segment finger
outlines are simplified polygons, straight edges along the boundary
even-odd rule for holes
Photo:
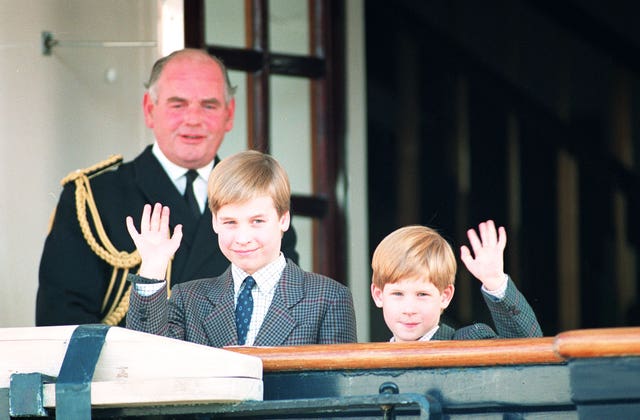
[[[180,243],[183,236],[182,225],[180,224],[175,227],[172,237],[171,235],[171,240],[172,244],[174,247],[174,253],[179,247]]]
[[[169,226],[170,214],[170,210],[168,206],[163,206],[161,210],[160,221],[160,231],[165,237],[169,237]]]
[[[145,204],[143,208],[143,210],[141,218],[141,226],[140,233],[145,232],[149,230],[150,221],[151,207],[149,204]]]
[[[468,263],[473,261],[473,257],[472,257],[469,249],[467,246],[463,245],[460,249],[460,257],[464,264],[467,265]]]
[[[478,249],[479,251],[482,247],[482,244],[475,230],[470,228],[467,232],[467,236],[474,252],[477,256]]]
[[[131,216],[127,216],[126,219],[126,226],[130,236],[134,242],[135,242],[139,234],[134,224],[133,219]]]
[[[153,210],[151,214],[150,223],[150,230],[154,232],[155,232],[159,231],[160,221],[162,210],[162,206],[160,203],[156,203],[153,208]]]
[[[507,241],[507,237],[505,228],[501,226],[500,226],[498,230],[498,245],[501,250],[504,250],[506,246]]]
[[[489,220],[485,222],[485,235],[482,239],[484,244],[492,247],[497,244],[497,234],[494,221],[493,220]]]

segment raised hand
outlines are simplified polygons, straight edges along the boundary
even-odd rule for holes
[[[156,203],[152,209],[151,205],[146,204],[143,209],[140,227],[140,232],[137,231],[131,216],[126,217],[127,229],[142,259],[142,261],[139,272],[140,276],[153,279],[164,279],[169,262],[179,247],[182,237],[182,225],[177,225],[172,236],[170,236],[169,227],[169,218],[170,212],[169,207]]]
[[[477,279],[481,281],[487,290],[495,290],[504,284],[505,279],[503,259],[503,252],[505,248],[507,240],[505,228],[501,226],[497,231],[493,220],[489,220],[479,224],[478,229],[480,234],[480,238],[474,229],[468,229],[467,234],[474,256],[472,256],[468,247],[464,245],[461,248],[461,259],[467,268]]]

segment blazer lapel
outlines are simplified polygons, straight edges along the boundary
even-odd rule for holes
[[[202,326],[205,333],[211,346],[217,347],[221,347],[238,344],[235,324],[234,311],[233,281],[230,268],[219,277],[210,282],[211,286],[208,295],[211,307],[204,308],[200,308],[203,312],[207,311],[203,316]]]
[[[455,332],[455,330],[451,327],[443,323],[441,323],[438,329],[434,335],[431,340],[450,340],[452,339]]]
[[[275,292],[272,302],[254,342],[254,346],[279,346],[284,344],[297,324],[297,322],[290,309],[297,304],[304,296],[303,281],[303,272],[292,262],[288,260]]]

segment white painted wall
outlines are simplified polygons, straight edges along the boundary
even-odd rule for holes
[[[156,48],[114,48],[65,46],[65,41],[155,41],[158,1],[98,0],[0,0],[0,148],[0,196],[4,198],[0,203],[0,327],[34,326],[39,259],[47,230],[49,217],[56,204],[61,188],[58,181],[73,169],[87,167],[117,152],[131,159],[151,140],[142,120],[141,99],[144,90],[143,83],[157,54]],[[53,49],[51,56],[43,56],[39,39],[43,30],[51,31],[61,44]],[[106,80],[107,71],[116,76],[113,81]]]
[[[0,146],[4,152],[0,154],[0,196],[5,198],[0,204],[0,327],[33,326],[39,262],[50,215],[56,204],[61,190],[59,180],[72,170],[89,166],[113,154],[123,154],[128,161],[153,139],[143,122],[141,102],[145,82],[152,64],[159,55],[158,47],[126,48],[83,47],[70,45],[71,41],[157,41],[159,12],[162,5],[176,4],[176,0],[20,0],[0,0]],[[344,184],[344,199],[348,220],[349,284],[353,292],[356,308],[360,341],[368,340],[369,272],[366,199],[366,158],[363,0],[349,0],[347,4],[347,96],[348,100],[347,143],[348,172]],[[297,156],[287,154],[287,150],[298,150],[295,141],[301,130],[297,129],[288,135],[279,133],[280,138],[289,138],[295,143],[279,145],[274,152],[290,172],[303,174],[304,170],[297,167]],[[225,141],[220,154],[227,155],[246,147],[246,122],[240,120]],[[41,31],[51,31],[62,44],[53,48],[51,57],[42,55],[40,41]],[[238,106],[246,100],[244,76],[232,71],[232,82],[239,85]],[[286,25],[299,26],[294,14],[280,26],[279,41],[286,44]],[[311,180],[295,178],[294,187],[304,193]],[[307,228],[300,220],[295,227],[302,236]],[[282,133],[287,124],[275,125]],[[108,80],[107,73],[115,74],[115,80]],[[218,6],[234,4],[226,0]]]

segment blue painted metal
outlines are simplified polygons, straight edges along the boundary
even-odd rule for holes
[[[40,373],[17,373],[11,375],[10,379],[9,398],[9,412],[10,416],[17,417],[38,416],[42,417],[47,415],[44,405],[42,388],[45,382],[53,382],[54,378]]]
[[[56,418],[65,419],[91,419],[91,383],[97,362],[104,343],[109,326],[101,324],[79,325],[72,334],[56,383]]]
[[[440,401],[444,415],[467,415],[475,413],[515,413],[558,416],[564,413],[575,413],[576,408],[572,400],[568,365],[563,364],[548,365],[498,366],[484,367],[391,369],[306,371],[294,372],[264,372],[264,400],[299,399],[329,397],[334,398],[369,394],[376,391],[381,383],[390,381],[397,384],[401,391],[432,396]]]
[[[619,420],[628,419],[640,419],[640,357],[620,357],[610,358],[604,357],[602,358],[576,359],[569,362],[571,377],[572,400],[575,402],[580,419],[596,419],[607,418]]]
[[[250,401],[234,404],[206,404],[187,406],[132,407],[119,409],[105,409],[100,411],[100,417],[119,417],[140,416],[203,415],[202,418],[208,418],[210,414],[214,418],[237,417],[258,419],[285,416],[285,418],[308,418],[307,416],[324,416],[329,415],[333,418],[381,418],[385,419],[389,409],[406,408],[406,412],[410,413],[412,417],[427,420],[441,419],[441,407],[437,401],[428,396],[411,393],[401,393],[395,394],[384,393],[375,395],[329,398],[318,398],[266,401]]]
[[[10,409],[9,404],[9,388],[0,388],[0,420],[9,420],[9,413]]]

